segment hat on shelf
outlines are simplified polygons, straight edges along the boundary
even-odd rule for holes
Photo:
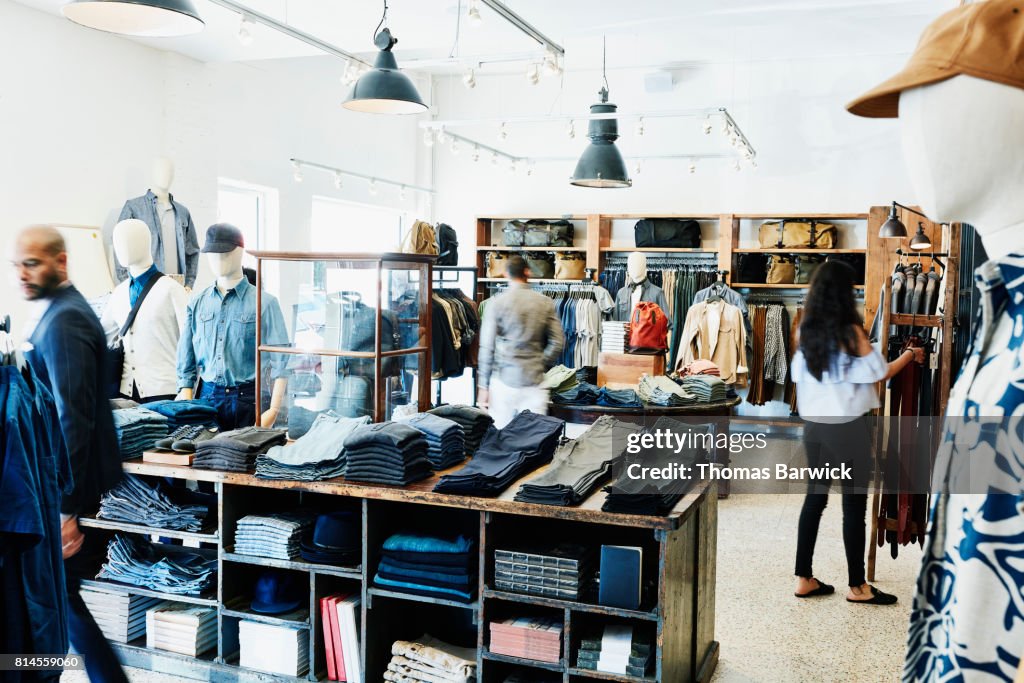
[[[846,106],[855,115],[876,118],[897,118],[900,93],[906,90],[939,82],[961,74],[1024,89],[1024,62],[1019,58],[1024,51],[1024,6],[1017,0],[989,0],[965,5],[944,13],[925,29],[913,54],[902,71]]]
[[[316,520],[312,534],[303,539],[300,552],[304,560],[315,563],[340,565],[358,564],[361,556],[361,517],[358,512],[348,511],[336,511],[319,515]]]
[[[244,238],[242,232],[236,227],[230,224],[224,223],[218,223],[211,226],[207,229],[205,243],[201,250],[202,253],[228,253],[239,247],[244,248]]]
[[[306,600],[306,595],[293,573],[277,571],[267,571],[260,575],[256,582],[251,608],[254,612],[271,615],[281,614],[295,610]]]

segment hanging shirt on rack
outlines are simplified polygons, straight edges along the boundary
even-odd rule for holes
[[[746,347],[746,337],[742,314],[739,309],[723,300],[714,302],[702,302],[691,306],[687,314],[681,339],[679,354],[674,365],[678,372],[697,359],[711,360],[720,367],[722,381],[728,384],[744,383],[747,370]]]

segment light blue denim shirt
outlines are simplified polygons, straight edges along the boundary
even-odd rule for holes
[[[197,375],[206,383],[232,387],[255,380],[256,367],[256,288],[243,277],[239,284],[222,296],[215,283],[192,298],[187,307],[185,325],[179,342],[177,364],[178,388],[194,388]],[[262,309],[263,343],[267,345],[286,346],[290,344],[279,302],[274,296],[264,292],[262,296]],[[286,362],[282,354],[265,353],[263,357],[264,367],[269,361],[273,380],[287,375]]]

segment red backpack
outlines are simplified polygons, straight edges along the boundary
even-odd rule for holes
[[[667,348],[668,318],[658,304],[651,302],[640,302],[634,309],[631,318],[629,347],[634,350],[638,349],[663,350]]]

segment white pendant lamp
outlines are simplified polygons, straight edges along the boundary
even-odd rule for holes
[[[142,37],[169,37],[193,34],[202,31],[205,25],[190,0],[73,0],[61,8],[62,14],[71,21],[90,28],[123,35]]]

